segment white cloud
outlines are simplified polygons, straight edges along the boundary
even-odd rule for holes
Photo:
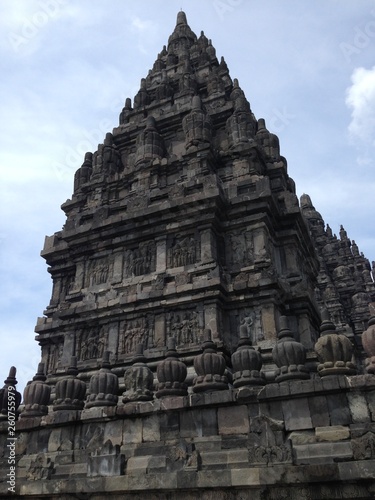
[[[367,146],[375,146],[375,67],[368,69],[362,67],[356,68],[353,72],[351,77],[352,85],[347,89],[346,104],[351,110],[351,121],[348,128],[351,139],[356,143],[361,143]],[[365,159],[361,157],[361,163],[366,163]]]

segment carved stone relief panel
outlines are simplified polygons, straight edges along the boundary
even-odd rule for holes
[[[101,358],[105,349],[106,349],[108,332],[107,327],[103,326],[93,326],[93,327],[84,329],[79,332],[76,339],[76,354],[79,361],[84,361]]]
[[[133,276],[139,276],[153,272],[156,270],[156,246],[155,241],[146,241],[148,242],[143,242],[136,248],[126,250],[124,260],[124,278],[130,278]]]
[[[145,349],[149,348],[153,346],[154,328],[154,319],[153,315],[146,315],[148,316],[143,316],[124,321],[120,323],[120,330],[118,352],[119,355],[131,355],[135,353],[137,345],[142,343]]]
[[[229,233],[229,237],[228,240],[229,244],[229,248],[227,254],[229,258],[231,265],[236,266],[245,267],[254,264],[254,250],[253,233],[249,229],[244,231],[238,231]]]
[[[167,314],[166,322],[167,338],[171,336],[175,338],[177,347],[199,344],[202,340],[204,327],[203,311],[199,311],[198,309],[194,309],[190,310],[179,310]]]
[[[193,235],[188,235],[186,236],[178,236],[174,238],[170,245],[168,249],[167,260],[167,264],[169,268],[179,267],[187,265],[196,263],[200,254],[200,245],[198,239]]]
[[[47,371],[48,375],[50,373],[54,373],[57,369],[63,353],[63,341],[59,342],[61,343],[56,343],[48,345]]]
[[[91,287],[93,286],[107,283],[111,278],[113,274],[113,267],[114,261],[113,256],[88,261],[86,265],[86,270],[84,284],[85,287]]]
[[[258,342],[264,340],[264,336],[262,322],[262,309],[259,307],[255,307],[253,308],[248,308],[241,310],[234,315],[231,322],[232,328],[234,328],[236,332],[237,339],[239,339],[241,326],[245,326],[248,332],[252,345],[257,345]],[[234,348],[238,347],[235,344]]]

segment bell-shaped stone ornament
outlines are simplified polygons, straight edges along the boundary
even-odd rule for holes
[[[337,334],[335,324],[329,319],[329,313],[325,308],[322,312],[322,318],[323,320],[320,329],[321,335],[315,345],[315,351],[317,354],[321,363],[318,366],[318,372],[320,376],[334,375],[338,375],[342,374],[347,375],[351,375],[356,373],[355,365],[352,361],[353,346],[349,339],[344,334]]]
[[[278,368],[276,371],[275,378],[276,382],[280,382],[288,380],[299,379],[309,379],[309,373],[305,365],[306,359],[306,349],[300,342],[296,341],[291,331],[288,327],[287,316],[280,316],[280,328],[278,334],[278,340],[272,351],[272,356],[274,361]]]
[[[173,336],[168,339],[166,358],[158,364],[157,371],[158,384],[156,396],[159,398],[165,396],[182,396],[187,395],[187,385],[185,381],[187,374],[187,368],[184,362],[178,359],[178,354],[175,347],[175,340]]]
[[[21,418],[30,417],[34,417],[46,415],[48,412],[48,407],[51,391],[51,387],[45,383],[46,379],[44,372],[44,363],[39,363],[37,372],[32,381],[25,387],[23,397],[24,405],[24,409],[21,414]]]
[[[76,356],[72,356],[70,365],[66,372],[65,376],[57,382],[55,390],[56,394],[56,398],[53,402],[53,411],[66,410],[82,410],[84,406],[84,401],[86,393],[86,383],[78,378],[77,360]]]
[[[228,381],[225,374],[226,366],[225,360],[223,356],[217,353],[217,349],[215,344],[211,338],[211,330],[207,329],[204,331],[203,353],[194,358],[194,367],[197,374],[193,382],[193,391],[196,392],[224,390],[228,389]]]
[[[371,374],[375,374],[375,316],[372,316],[369,321],[367,330],[362,334],[362,344],[367,356],[365,360],[365,368],[366,372]]]
[[[104,351],[101,369],[91,377],[89,384],[89,394],[85,404],[85,408],[88,408],[100,406],[116,406],[118,399],[118,377],[110,370],[109,355],[110,355],[109,351]]]
[[[236,351],[232,354],[231,358],[233,370],[233,386],[236,388],[244,386],[261,385],[265,385],[265,378],[264,374],[260,372],[262,365],[262,360],[260,352],[256,350],[252,347],[247,326],[245,325],[241,325],[240,330],[240,340]]]
[[[16,377],[16,369],[13,365],[9,371],[9,376],[5,379],[3,388],[0,391],[0,420],[7,420],[10,412],[16,420],[19,414],[18,412],[18,408],[21,402],[21,395],[16,389],[17,382]]]
[[[126,389],[123,395],[122,400],[124,404],[135,401],[149,401],[153,399],[153,374],[152,372],[145,363],[146,359],[143,353],[143,344],[138,344],[136,348],[136,354],[133,360],[133,364],[125,371],[124,378],[124,384]]]

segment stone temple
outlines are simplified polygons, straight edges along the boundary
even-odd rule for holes
[[[62,230],[47,238],[42,253],[53,281],[52,298],[36,328],[42,359],[34,379],[25,388],[23,399],[14,390],[17,375],[13,366],[0,393],[1,495],[41,499],[178,499],[364,499],[375,498],[375,315],[374,269],[342,227],[337,237],[315,209],[308,194],[298,199],[276,136],[266,128],[264,119],[256,119],[239,81],[231,78],[224,58],[218,59],[213,45],[202,31],[199,37],[190,29],[184,12],[178,13],[176,26],[133,100],[127,99],[117,125],[95,152],[86,154],[75,175],[73,196],[62,205],[67,221]],[[10,437],[10,399],[17,408],[16,439]]]

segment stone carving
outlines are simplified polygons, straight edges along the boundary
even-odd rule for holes
[[[167,72],[164,68],[162,71],[161,81],[158,86],[156,90],[155,96],[157,100],[161,100],[169,98],[173,96],[173,89],[170,84],[167,76]]]
[[[93,286],[107,283],[113,274],[113,259],[110,257],[103,259],[97,259],[90,261],[88,261],[87,266],[86,278],[85,283],[86,287],[90,287]]]
[[[47,365],[47,373],[54,373],[58,367],[63,353],[63,343],[58,343],[60,344],[53,344],[49,346],[48,360]]]
[[[103,174],[107,176],[112,176],[119,172],[121,168],[121,161],[120,154],[114,142],[113,134],[107,132],[104,142],[102,150],[102,170]]]
[[[268,466],[287,462],[291,462],[292,455],[290,446],[280,445],[282,446],[257,446],[250,452],[249,461],[256,464],[264,464]]]
[[[369,431],[362,436],[358,438],[352,439],[353,456],[355,460],[359,460],[372,459],[375,457],[375,434]]]
[[[76,351],[79,360],[83,361],[100,358],[103,356],[104,349],[106,345],[106,339],[107,335],[105,330],[97,327],[93,327],[87,331],[83,331],[78,335]]]
[[[183,73],[180,78],[179,83],[179,93],[181,96],[186,95],[190,95],[192,96],[196,94],[197,87],[197,83],[195,78],[194,78],[190,63],[190,62],[186,60]]]
[[[122,400],[124,404],[134,401],[148,401],[153,399],[153,374],[145,363],[146,359],[143,353],[143,344],[138,344],[132,366],[125,371],[124,378],[124,383],[126,390],[123,394]]]
[[[196,311],[185,311],[187,312],[173,313],[169,315],[167,327],[167,334],[174,337],[177,346],[181,346],[199,343],[202,330],[199,325],[199,313]]]
[[[234,105],[234,111],[232,116],[227,120],[226,127],[231,146],[234,147],[240,144],[248,143],[254,139],[256,128],[256,123],[250,110],[250,105],[244,96],[240,96],[236,98]]]
[[[320,376],[325,376],[335,374],[341,374],[350,375],[356,372],[355,366],[352,360],[353,347],[349,339],[345,335],[336,333],[336,327],[329,318],[329,312],[325,309],[322,313],[322,318],[323,320],[320,329],[320,337],[315,345],[315,350],[321,362],[318,366],[318,372]]]
[[[134,276],[138,276],[150,273],[156,271],[156,245],[154,241],[148,241],[140,243],[139,247],[134,249],[129,249],[125,251],[124,264],[124,278],[130,278]]]
[[[204,146],[209,144],[211,140],[211,121],[208,115],[203,110],[201,101],[198,96],[194,96],[192,100],[192,110],[189,114],[185,116],[182,123],[186,138],[186,148],[187,150],[192,147]]]
[[[197,242],[193,236],[187,236],[185,237],[176,239],[173,244],[168,253],[168,267],[179,267],[187,265],[197,263],[198,246]]]
[[[226,375],[225,376],[226,365],[224,357],[216,352],[217,350],[216,346],[211,339],[211,330],[206,329],[204,333],[204,341],[202,345],[203,353],[194,358],[194,367],[197,374],[193,382],[193,391],[196,392],[222,390],[228,389],[228,381]]]
[[[138,344],[142,344],[146,347],[149,346],[150,341],[153,337],[154,323],[152,318],[146,316],[131,320],[121,325],[125,332],[121,336],[119,353],[128,355],[134,353]]]
[[[51,391],[51,387],[45,383],[46,379],[44,372],[44,363],[39,363],[37,372],[32,381],[25,387],[23,395],[24,409],[21,414],[22,419],[23,418],[41,416],[48,414],[48,407]]]
[[[272,357],[278,368],[275,373],[276,375],[276,382],[280,382],[293,379],[305,379],[309,378],[309,373],[305,365],[306,359],[306,349],[301,343],[296,341],[291,331],[288,327],[287,316],[280,316],[280,328],[278,334],[278,340],[272,351]]]
[[[0,420],[8,420],[8,412],[16,419],[18,418],[18,408],[21,402],[21,394],[17,391],[15,387],[18,383],[16,379],[16,369],[13,365],[9,371],[9,376],[5,379],[3,388],[0,391]]]
[[[98,477],[119,476],[124,474],[125,461],[125,457],[121,454],[119,445],[113,445],[111,441],[107,440],[102,448],[89,453],[87,464],[88,469],[87,473],[88,477]]]
[[[150,115],[146,121],[146,126],[144,130],[139,134],[136,141],[136,145],[137,151],[136,153],[135,164],[145,161],[150,161],[158,158],[159,159],[163,158],[164,154],[164,145],[162,137],[159,133],[157,129],[156,122],[154,117]]]
[[[66,410],[79,410],[83,409],[86,392],[86,384],[84,381],[77,378],[78,373],[76,356],[73,356],[69,367],[66,372],[66,375],[56,383],[55,391],[56,393],[56,398],[53,403],[53,411]]]
[[[47,457],[43,453],[39,453],[35,459],[31,462],[26,474],[26,479],[35,481],[40,480],[47,480],[51,479],[52,475],[54,472],[54,463],[51,458]]]
[[[157,365],[157,374],[158,382],[156,397],[173,396],[182,396],[187,395],[187,386],[185,382],[187,374],[187,369],[185,363],[178,359],[178,354],[175,347],[176,343],[174,337],[169,337],[167,344],[167,349],[166,358]]]
[[[240,340],[236,351],[232,354],[231,358],[233,370],[233,386],[236,388],[244,386],[259,385],[265,385],[265,376],[259,372],[262,366],[262,360],[260,352],[255,350],[251,345],[249,334],[249,327],[244,323],[240,328]]]
[[[170,448],[168,455],[167,454],[168,459],[171,463],[173,470],[179,470],[183,469],[191,471],[196,471],[200,469],[201,463],[201,458],[199,453],[196,449],[194,443],[188,443],[184,440],[180,440],[171,450]]]
[[[116,406],[118,399],[118,377],[110,371],[109,355],[109,351],[105,351],[103,354],[103,358],[100,370],[90,378],[89,389],[89,393],[85,404],[85,408],[89,408],[99,406]]]
[[[74,179],[74,193],[77,193],[81,186],[89,181],[93,170],[93,155],[91,152],[87,152],[84,157],[84,161],[81,167],[76,171]]]
[[[119,119],[119,123],[120,125],[127,124],[129,121],[129,115],[131,114],[132,110],[131,104],[131,100],[130,98],[126,98],[125,105],[120,114]]]
[[[375,374],[375,316],[372,316],[369,321],[367,330],[362,334],[362,344],[365,351],[367,355],[365,362],[365,368],[368,373]]]
[[[280,151],[279,140],[276,135],[269,132],[266,127],[264,119],[259,119],[258,122],[257,132],[255,138],[259,145],[263,148],[265,152],[268,157],[274,160],[280,160]]]
[[[134,98],[134,108],[135,110],[147,106],[150,102],[150,97],[148,92],[146,88],[146,79],[143,78],[141,81],[141,85],[140,89],[137,94]]]
[[[239,232],[234,232],[229,234],[229,239],[231,247],[230,252],[232,265],[238,265],[244,267],[254,264],[254,244],[252,231],[243,231]]]

